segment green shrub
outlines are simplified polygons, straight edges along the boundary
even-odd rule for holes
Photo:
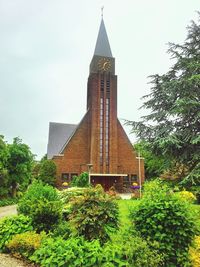
[[[59,197],[57,191],[52,187],[48,185],[44,185],[40,182],[34,182],[28,189],[27,191],[19,202],[18,207],[19,212],[32,218],[33,225],[37,231],[47,231],[45,232],[51,231],[60,220],[62,216],[62,202]]]
[[[16,234],[18,234],[33,230],[32,223],[31,219],[30,218],[23,215],[14,215],[16,216],[9,217],[3,218],[5,219],[0,220],[0,251],[3,251],[6,245],[11,238]]]
[[[71,213],[72,209],[72,204],[70,203],[66,205],[64,205],[63,210],[63,219],[67,221],[69,220],[69,217]]]
[[[61,191],[58,192],[60,198],[63,202],[63,203],[67,204],[71,201],[76,197],[79,196],[84,195],[85,190],[87,190],[87,188],[83,188],[73,187],[71,188],[65,189]]]
[[[11,253],[16,255],[17,254],[21,255],[26,258],[28,258],[33,254],[35,250],[39,249],[40,246],[42,241],[46,236],[43,231],[41,234],[38,234],[34,232],[27,232],[19,234],[18,234],[14,236],[13,237],[8,243],[6,246]]]
[[[6,199],[1,199],[0,202],[0,207],[11,205],[16,204],[18,202],[18,198],[4,198]]]
[[[71,224],[79,235],[83,235],[87,240],[99,239],[102,243],[108,240],[110,234],[118,229],[119,213],[119,209],[117,204],[111,197],[104,193],[102,188],[97,187],[93,189],[89,189],[85,191],[84,195],[81,196],[74,199],[72,203],[71,212],[69,215],[70,224]]]
[[[100,256],[101,266],[111,266],[115,267],[126,266],[133,267],[131,266],[138,267],[158,267],[162,266],[162,256],[157,253],[155,249],[150,249],[146,241],[142,240],[141,238],[137,236],[131,237],[130,234],[132,233],[127,233],[127,234],[120,236],[113,241],[115,242],[108,242],[105,246]]]
[[[63,238],[64,239],[68,239],[71,234],[71,232],[70,223],[65,221],[62,221],[61,223],[57,225],[53,232],[50,234],[54,237],[59,237],[59,236]]]
[[[9,193],[9,186],[4,184],[4,181],[0,181],[0,197],[1,199],[6,198],[8,197]],[[0,176],[2,180],[1,173],[1,161],[0,163]]]
[[[196,231],[196,227],[194,223],[195,220],[192,214],[192,210],[189,203],[182,200],[174,194],[170,192],[167,186],[163,185],[158,181],[146,183],[144,196],[143,198],[131,213],[131,217],[134,223],[136,230],[140,233],[142,237],[146,239],[150,242],[155,241],[159,242],[159,252],[165,254],[164,261],[166,266],[187,266],[188,262],[188,249],[191,242]]]
[[[49,238],[44,241],[39,249],[35,251],[33,255],[30,259],[41,266],[47,267],[58,266],[63,267],[61,266],[74,267],[86,267],[101,266],[97,265],[98,261],[99,254],[102,250],[100,244],[97,240],[90,242],[85,241],[83,238],[72,238],[67,240],[63,240],[60,236],[60,238]]]
[[[89,177],[87,172],[83,172],[85,173],[81,173],[80,176],[74,176],[70,184],[71,186],[84,187],[88,187],[89,185]]]
[[[123,239],[123,235],[118,242],[113,243],[109,241],[103,248],[98,240],[87,241],[82,238],[71,238],[67,240],[63,240],[62,238],[49,238],[44,241],[38,250],[36,250],[32,257],[30,257],[31,260],[40,265],[46,267],[58,266],[79,267],[104,267],[108,266],[117,267],[156,267],[161,266],[161,258],[155,251],[151,251],[145,241],[138,237],[129,239],[128,241]]]
[[[58,192],[59,195],[63,203],[64,203],[63,214],[64,219],[67,220],[69,219],[69,216],[71,212],[72,206],[71,202],[77,197],[81,196],[85,194],[85,190],[87,190],[87,188],[83,188],[73,187],[74,188],[69,188]]]

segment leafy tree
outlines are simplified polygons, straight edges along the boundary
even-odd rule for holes
[[[37,161],[34,161],[33,164],[32,171],[32,175],[33,179],[37,179],[36,180],[39,178],[39,174],[41,166],[41,163]]]
[[[8,174],[6,166],[8,157],[8,154],[7,145],[3,139],[5,138],[1,135],[0,136],[0,197],[5,197],[8,193]]]
[[[23,186],[27,186],[30,183],[31,179],[31,172],[33,160],[33,155],[30,150],[30,149],[26,144],[22,143],[22,140],[17,137],[15,137],[12,144],[8,144],[8,152],[9,154],[7,162],[7,167],[9,178],[9,184],[11,187],[12,192],[12,196],[16,196],[17,186],[19,185]]]
[[[160,176],[164,171],[170,167],[171,162],[167,160],[161,155],[155,155],[151,150],[151,144],[148,143],[144,141],[141,141],[141,142],[134,144],[134,147],[137,152],[140,152],[141,156],[144,157],[145,169],[145,176],[147,179],[156,178],[160,177]]]
[[[198,23],[192,22],[188,29],[187,37],[183,44],[178,44],[170,43],[168,52],[172,57],[175,63],[167,73],[162,75],[157,74],[150,76],[152,86],[150,94],[143,97],[145,101],[143,107],[150,111],[149,115],[143,116],[139,122],[128,122],[133,126],[133,130],[141,140],[145,140],[151,144],[152,150],[156,155],[162,155],[173,162],[185,165],[188,170],[187,182],[194,184],[200,184],[200,101],[200,42],[199,38],[200,34],[200,28],[199,19]]]
[[[39,179],[45,183],[51,185],[55,185],[56,179],[56,164],[51,160],[44,160],[46,159],[42,160],[39,169]]]
[[[41,158],[40,162],[42,162],[46,160],[47,160],[47,154],[46,154]]]
[[[41,166],[42,163],[47,160],[47,154],[45,154],[41,159],[40,161],[34,161],[33,165],[32,174],[33,178],[35,179],[39,179],[40,172]]]

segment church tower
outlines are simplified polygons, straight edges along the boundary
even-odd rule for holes
[[[65,181],[70,181],[74,175],[78,175],[84,171],[90,171],[91,184],[101,184],[107,191],[111,186],[115,186],[120,191],[125,187],[129,187],[132,182],[138,182],[139,175],[144,181],[144,165],[143,161],[139,162],[141,167],[139,172],[139,163],[132,145],[127,136],[117,117],[117,77],[115,74],[115,59],[112,54],[103,19],[102,17],[94,53],[90,65],[87,89],[87,110],[85,115],[79,125],[73,125],[57,123],[50,123],[49,133],[48,154],[48,158],[52,158],[57,166],[57,180],[59,185]]]
[[[90,160],[93,162],[99,163],[94,165],[93,171],[104,174],[109,173],[117,173],[117,102],[117,77],[115,74],[115,60],[112,54],[109,43],[103,19],[102,19],[94,53],[90,66],[90,72],[88,80],[87,107],[91,113],[91,156]]]

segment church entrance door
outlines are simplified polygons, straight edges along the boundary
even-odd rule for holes
[[[103,187],[105,191],[109,191],[109,189],[113,186],[114,186],[118,183],[119,177],[109,176],[91,176],[91,181],[94,186],[97,186],[95,185],[99,184]]]

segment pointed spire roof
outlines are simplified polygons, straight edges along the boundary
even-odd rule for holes
[[[108,38],[104,22],[102,17],[102,19],[101,22],[97,39],[95,48],[94,55],[109,57],[113,57],[112,54]]]

